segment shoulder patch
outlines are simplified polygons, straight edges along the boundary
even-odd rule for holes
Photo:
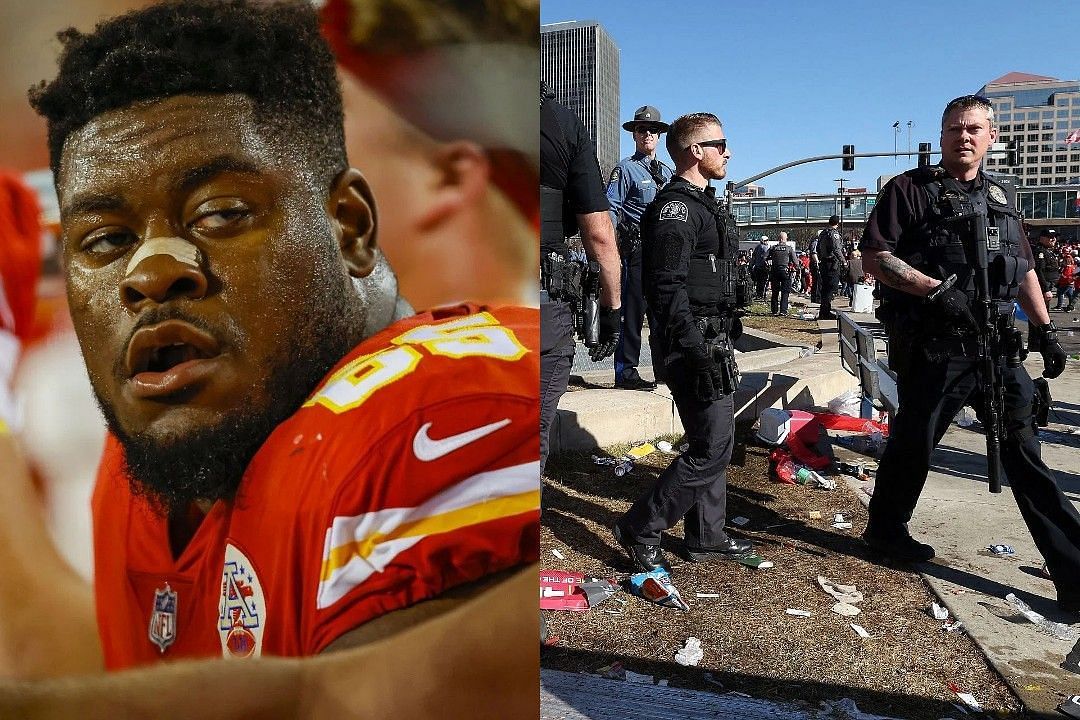
[[[621,167],[617,165],[613,169],[609,178],[608,185],[616,184],[620,181],[621,177]]]
[[[659,220],[676,220],[687,221],[688,217],[688,210],[686,204],[681,201],[673,200],[666,203],[661,209],[659,216]]]
[[[996,203],[1001,204],[1006,204],[1007,200],[1006,196],[1002,188],[990,182],[988,192],[989,198]]]

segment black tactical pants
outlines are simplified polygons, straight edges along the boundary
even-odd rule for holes
[[[640,245],[627,257],[622,259],[621,312],[621,329],[614,356],[614,372],[616,381],[632,376],[639,365],[642,329],[648,310],[643,292],[642,279],[642,249]],[[656,326],[650,321],[650,332]]]
[[[878,534],[891,532],[910,520],[928,473],[931,453],[944,434],[950,422],[976,389],[976,358],[954,357],[931,361],[917,344],[912,350],[910,364],[898,377],[899,410],[891,423],[890,436],[880,463],[874,491],[869,507],[870,521]],[[1080,600],[1080,514],[1058,487],[1053,474],[1042,461],[1039,443],[1031,429],[1032,382],[1024,367],[1004,370],[1005,392],[1006,437],[1001,444],[1002,464],[1022,516],[1057,586],[1059,599]]]
[[[550,446],[549,436],[556,414],[559,401],[566,391],[576,346],[574,338],[572,313],[569,304],[557,302],[547,302],[540,305],[541,331],[540,381],[540,472],[543,473]]]
[[[819,318],[829,318],[832,314],[832,308],[831,303],[839,281],[839,274],[829,269],[822,268],[819,279],[821,283],[820,295]]]
[[[694,549],[707,548],[724,542],[727,538],[724,528],[726,520],[726,470],[734,447],[733,394],[711,401],[697,400],[690,376],[681,361],[670,365],[668,383],[686,433],[685,438],[689,446],[660,476],[652,490],[637,500],[618,523],[636,543],[658,545],[662,531],[672,527],[683,519],[686,545]]]
[[[791,288],[791,278],[785,267],[784,272],[780,274],[773,272],[771,275],[771,285],[772,289],[771,300],[771,311],[774,315],[778,313],[787,314],[788,310],[788,301]]]
[[[819,265],[811,263],[809,269],[812,283],[811,288],[810,301],[815,303],[820,302],[821,276]]]

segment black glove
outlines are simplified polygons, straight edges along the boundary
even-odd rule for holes
[[[597,362],[613,354],[618,343],[621,320],[621,310],[599,306],[599,331],[597,344],[590,349],[590,357],[593,362]]]
[[[721,370],[712,357],[706,344],[687,349],[684,354],[687,367],[690,372],[695,395],[700,400],[709,401],[721,397],[723,385]]]
[[[976,321],[971,311],[966,293],[954,287],[951,287],[932,298],[931,303],[937,306],[942,313],[945,319],[959,327],[976,328]]]
[[[1067,356],[1056,336],[1056,328],[1052,321],[1044,325],[1038,325],[1032,324],[1030,327],[1029,344],[1031,348],[1040,352],[1044,361],[1044,370],[1042,374],[1043,378],[1052,379],[1058,377],[1065,369]]]

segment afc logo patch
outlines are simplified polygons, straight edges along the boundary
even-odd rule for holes
[[[222,574],[218,626],[223,658],[260,657],[266,617],[266,606],[261,584],[253,565],[243,552],[231,543],[227,543]]]
[[[659,220],[676,220],[687,221],[688,215],[688,210],[686,205],[682,201],[674,200],[666,203],[661,209],[659,216]]]

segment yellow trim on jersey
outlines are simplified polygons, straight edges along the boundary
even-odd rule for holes
[[[327,581],[335,571],[342,567],[355,557],[365,558],[371,555],[380,543],[414,537],[418,538],[451,532],[456,530],[494,520],[536,510],[540,503],[540,492],[536,490],[490,500],[469,506],[404,523],[390,533],[377,533],[368,537],[346,543],[332,549],[322,565],[320,581]]]

